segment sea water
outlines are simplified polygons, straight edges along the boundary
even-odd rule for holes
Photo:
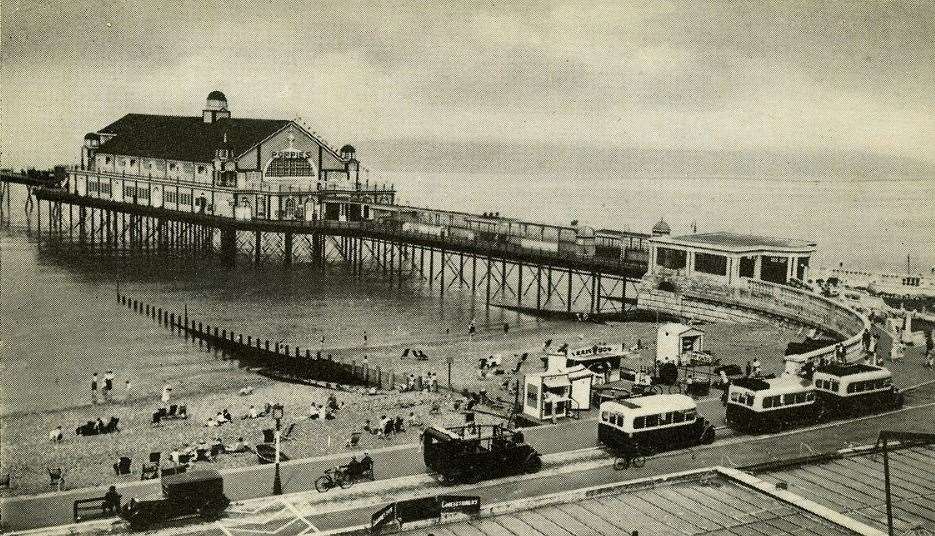
[[[13,226],[0,232],[0,310],[2,314],[2,414],[50,410],[88,403],[91,371],[116,370],[118,394],[129,377],[135,389],[152,388],[181,374],[206,374],[224,364],[139,315],[115,306],[116,285],[131,297],[179,312],[186,306],[192,317],[210,324],[304,348],[334,348],[361,347],[365,331],[370,345],[417,344],[421,338],[463,332],[472,318],[482,325],[522,321],[516,314],[490,309],[464,293],[447,294],[443,300],[408,283],[401,287],[376,279],[361,280],[340,271],[319,272],[301,264],[288,268],[242,262],[233,270],[224,269],[210,259],[120,259],[104,262],[38,245],[24,220],[22,187],[13,187]],[[427,174],[406,173],[387,176],[398,185],[402,203],[478,212],[499,212],[504,216],[561,224],[577,219],[583,225],[645,232],[663,216],[677,233],[688,232],[693,221],[700,231],[724,230],[811,239],[818,242],[817,264],[841,263],[875,269],[903,269],[907,252],[917,267],[935,266],[935,209],[935,181],[913,180],[870,182],[702,177],[689,178],[657,177],[628,178],[543,175]]]

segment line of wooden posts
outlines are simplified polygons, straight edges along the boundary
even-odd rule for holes
[[[349,386],[362,386],[391,389],[397,384],[394,370],[383,371],[379,366],[373,367],[366,363],[358,364],[355,360],[349,363],[322,356],[321,352],[278,343],[210,325],[189,318],[186,306],[182,315],[126,296],[117,290],[117,302],[133,311],[150,318],[169,329],[191,339],[205,342],[209,348],[219,349],[239,361],[241,365],[261,369],[265,374],[279,379],[297,381],[334,388]]]

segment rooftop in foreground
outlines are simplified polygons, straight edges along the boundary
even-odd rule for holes
[[[821,534],[825,536],[852,535],[857,533],[772,496],[722,476],[710,476],[687,482],[664,484],[561,504],[486,518],[479,518],[448,525],[438,525],[410,533],[422,536],[500,536],[516,534],[527,536],[611,535],[632,534],[635,530],[641,535],[702,535]]]

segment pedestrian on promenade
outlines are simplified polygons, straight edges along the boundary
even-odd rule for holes
[[[104,514],[115,514],[119,513],[121,504],[121,495],[116,490],[116,486],[111,485],[104,497],[103,505],[102,506]]]
[[[755,358],[752,364],[752,369],[754,377],[755,376],[760,376],[761,374],[761,364],[757,357]]]
[[[871,336],[869,329],[864,329],[862,336],[862,348],[866,353],[869,349],[872,337]]]
[[[935,368],[935,351],[929,351],[926,355],[927,357],[925,365],[927,368],[931,369]]]
[[[91,398],[92,404],[98,404],[98,394],[99,382],[98,373],[94,372],[92,377],[91,384]]]
[[[903,343],[897,339],[893,339],[891,342],[890,355],[891,362],[895,363],[899,361],[902,355],[904,347],[904,343]]]

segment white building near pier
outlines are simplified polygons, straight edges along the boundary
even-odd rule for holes
[[[746,285],[747,280],[758,280],[781,284],[787,283],[792,279],[807,280],[810,258],[816,249],[816,242],[724,232],[712,232],[679,236],[659,235],[649,238],[650,248],[649,274],[660,276],[668,275],[707,280],[714,283],[740,287]]]

